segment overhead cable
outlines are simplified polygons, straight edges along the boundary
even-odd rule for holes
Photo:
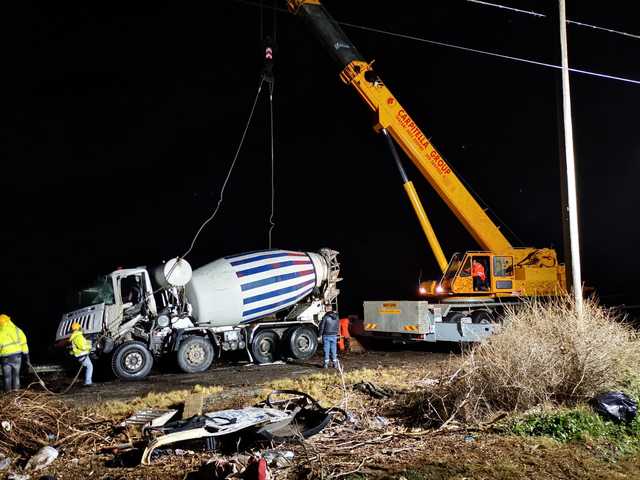
[[[466,0],[467,2],[495,7],[507,10],[539,17],[546,17],[546,15],[528,10],[524,10],[507,6],[479,0]]]
[[[467,2],[487,6],[498,8],[541,18],[547,18],[546,14],[533,11],[519,9],[495,3],[478,0],[466,0]],[[581,22],[568,19],[567,18],[566,23],[590,28],[637,39],[640,39],[640,35],[631,34],[626,32]]]
[[[556,69],[563,68],[559,65],[523,58],[506,55],[498,53],[471,48],[445,42],[436,41],[410,35],[397,33],[374,28],[343,22],[338,22],[342,25],[349,27],[396,37],[461,50],[469,52],[491,56]],[[640,84],[640,80],[638,80],[601,73],[574,68],[568,68],[571,72],[635,84]]]
[[[554,69],[561,69],[561,65],[552,64],[539,61],[496,53],[449,43],[437,41],[410,35],[397,33],[371,27],[364,26],[351,23],[338,21],[337,23],[343,26],[401,38],[464,51],[501,58],[518,62],[526,63]],[[624,82],[634,84],[640,84],[640,80],[638,80],[575,68],[568,68],[571,72],[583,74],[611,80]],[[233,0],[236,2],[256,7],[259,4],[245,0]],[[272,7],[279,12],[287,12],[286,9]],[[630,37],[635,35],[628,34]]]

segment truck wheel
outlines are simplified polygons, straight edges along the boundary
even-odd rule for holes
[[[272,363],[276,358],[279,339],[277,333],[271,330],[260,330],[254,337],[252,341],[251,350],[252,355],[257,363]]]
[[[137,341],[127,341],[116,348],[112,358],[112,370],[117,377],[123,380],[140,380],[145,378],[149,373],[153,365],[153,356],[144,343]]]
[[[444,318],[444,322],[449,323],[458,323],[462,317],[466,316],[462,313],[460,312],[454,312],[449,314]]]
[[[312,328],[308,326],[299,326],[289,330],[287,337],[288,339],[288,348],[293,358],[300,360],[305,360],[311,358],[316,352],[318,345],[318,336],[316,331]]]
[[[196,373],[205,371],[210,367],[214,359],[214,348],[210,341],[206,338],[198,336],[189,336],[181,342],[177,352],[177,361],[180,368],[183,372],[190,373]]]
[[[490,313],[486,311],[476,311],[472,313],[471,317],[474,324],[489,324],[493,323],[493,319]]]

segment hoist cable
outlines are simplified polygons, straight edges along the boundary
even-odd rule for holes
[[[270,138],[271,160],[271,213],[269,218],[268,247],[272,249],[272,232],[275,226],[274,218],[275,212],[275,166],[274,143],[274,123],[273,100],[273,94],[274,86],[272,81],[269,86],[269,99],[270,121]]]
[[[235,166],[245,139],[247,132],[254,114],[255,108],[262,89],[262,86],[265,78],[261,77],[259,86],[246,124],[239,144],[220,191],[220,194],[218,202],[213,212],[201,225],[194,237],[189,248],[187,250],[180,258],[185,258],[192,250],[198,237],[206,225],[216,217],[222,203],[224,192],[230,178],[232,172]]]
[[[272,65],[270,65],[268,80],[269,86],[269,114],[270,128],[271,180],[271,209],[269,218],[268,241],[268,248],[272,249],[272,233],[275,226],[274,218],[275,214],[275,160],[274,111],[273,102],[274,84],[275,80],[273,74]],[[277,17],[276,4],[276,0],[273,0],[273,16],[271,51],[272,57],[264,60],[272,63],[277,37],[277,25],[276,21]]]
[[[260,39],[264,39],[264,33],[263,22],[264,24],[263,15],[264,8],[263,5],[263,0],[260,0],[260,5],[259,12],[260,10],[259,16],[259,20],[260,26],[259,24],[260,32]]]

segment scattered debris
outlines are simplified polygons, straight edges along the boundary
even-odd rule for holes
[[[325,409],[314,399],[305,393],[296,391],[281,390],[271,392],[265,401],[258,406],[210,412],[183,420],[173,421],[162,425],[144,428],[144,433],[149,440],[142,456],[142,464],[147,465],[152,462],[154,452],[162,446],[191,441],[198,441],[207,450],[221,450],[229,446],[237,448],[241,445],[263,441],[287,441],[293,439],[307,438],[323,430],[332,419],[332,414],[337,412],[347,417],[346,412],[333,408]]]
[[[255,434],[255,429],[264,427],[272,423],[287,423],[292,421],[292,416],[279,410],[250,407],[245,409],[233,410],[226,410],[208,413],[185,420],[174,421],[160,427],[146,429],[145,433],[149,435],[159,434],[160,436],[150,441],[142,456],[142,464],[151,464],[153,451],[162,446],[192,440],[209,439],[205,446],[212,450],[218,448],[223,437],[235,436],[244,430],[254,429],[250,433]]]
[[[132,425],[139,425],[145,427],[154,427],[163,425],[175,415],[179,411],[175,409],[149,409],[138,411],[133,415],[125,420],[121,426]]]
[[[289,450],[266,450],[261,453],[262,458],[264,458],[269,466],[280,468],[285,468],[291,466],[294,456],[294,452]]]
[[[427,378],[416,382],[416,386],[427,387],[432,387],[439,384],[440,380],[431,378]]]
[[[265,459],[254,456],[249,456],[237,455],[228,459],[218,458],[212,458],[206,464],[202,465],[196,475],[191,475],[186,478],[213,480],[232,479],[257,480],[270,480],[272,476]]]
[[[59,452],[54,448],[50,446],[43,447],[35,454],[30,458],[25,467],[25,470],[32,470],[37,471],[42,469],[46,467],[52,463],[58,458]]]
[[[376,399],[380,399],[389,398],[395,395],[396,392],[389,388],[377,386],[370,382],[363,381],[363,382],[356,383],[353,387],[353,389],[369,395]]]
[[[371,421],[373,427],[379,430],[384,430],[388,427],[390,422],[389,421],[386,417],[380,416],[376,416],[372,419],[372,423]]]
[[[636,416],[637,412],[637,403],[623,392],[615,391],[601,394],[597,396],[593,399],[593,404],[596,412],[608,420],[619,422],[630,424]]]
[[[242,474],[242,478],[245,480],[270,480],[272,477],[269,468],[265,459],[257,457],[252,457],[249,459],[249,463]]]
[[[7,469],[11,464],[11,458],[7,457],[4,455],[0,454],[0,471]]]
[[[7,479],[8,480],[30,480],[30,475],[22,474],[12,472],[8,474]]]
[[[188,418],[199,415],[203,415],[204,397],[204,392],[194,392],[187,397],[184,402],[183,418]]]

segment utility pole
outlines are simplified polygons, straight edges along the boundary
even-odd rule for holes
[[[565,148],[566,170],[568,200],[571,260],[571,268],[573,288],[577,313],[580,319],[582,315],[583,307],[579,237],[577,199],[574,150],[571,109],[567,45],[565,0],[559,0],[561,54],[562,60],[562,76],[563,110]]]

